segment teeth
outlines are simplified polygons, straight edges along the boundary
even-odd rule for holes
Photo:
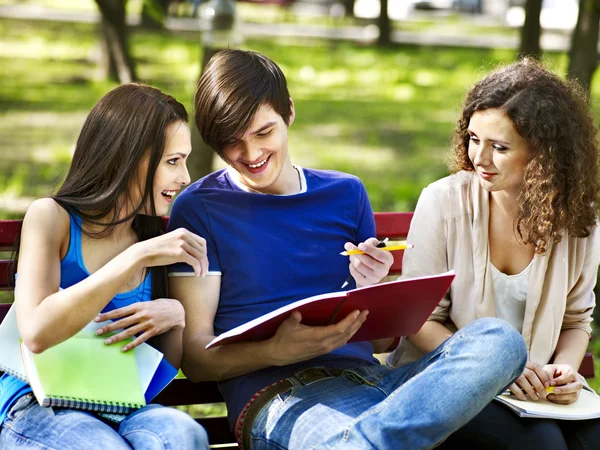
[[[172,190],[170,191],[163,191],[162,194],[167,196],[172,197],[176,194],[176,191]]]
[[[256,168],[260,167],[265,164],[268,158],[263,161],[259,163],[255,164],[248,164],[248,167],[252,168]]]

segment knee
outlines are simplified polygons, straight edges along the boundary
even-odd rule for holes
[[[520,374],[524,368],[527,358],[527,349],[524,341],[520,333],[513,327],[505,321],[492,317],[479,319],[460,330],[467,333],[472,334],[478,345],[485,354],[488,362],[492,364],[496,362],[502,366],[505,370]]]
[[[151,405],[139,411],[137,415],[125,421],[121,426],[120,434],[131,443],[135,444],[139,441],[143,442],[152,437],[160,444],[159,448],[195,449],[209,449],[208,437],[203,427],[187,414],[181,411],[156,405]]]
[[[207,433],[203,427],[187,414],[179,410],[171,408],[161,408],[164,410],[161,415],[161,420],[165,430],[169,430],[169,434],[178,442],[182,444],[179,448],[200,449],[208,449],[209,446]]]

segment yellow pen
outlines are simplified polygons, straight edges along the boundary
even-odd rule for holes
[[[402,241],[398,244],[379,248],[382,250],[387,251],[405,250],[406,249],[414,248],[414,245],[410,244],[406,244],[406,241]],[[362,254],[366,253],[360,250],[356,249],[357,250],[344,251],[340,253],[340,255],[344,256],[348,256]]]

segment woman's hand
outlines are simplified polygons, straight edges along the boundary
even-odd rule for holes
[[[360,243],[356,246],[348,241],[344,246],[346,251],[354,250],[358,249],[364,252],[364,254],[350,256],[349,270],[356,283],[357,287],[362,287],[375,284],[388,275],[391,266],[394,260],[393,255],[389,252],[376,247],[379,242],[376,238],[369,238],[364,242]]]
[[[549,375],[539,363],[527,362],[526,366],[523,373],[517,379],[508,389],[518,398],[521,400],[527,400],[527,396],[533,400],[538,400],[540,397],[545,398],[547,394],[545,389],[551,385]]]
[[[114,320],[114,322],[102,327],[96,331],[96,335],[103,335],[121,329],[122,331],[106,339],[104,344],[111,344],[133,336],[139,334],[133,341],[123,347],[123,351],[131,350],[152,337],[166,332],[172,329],[183,329],[185,325],[185,313],[182,304],[174,299],[161,298],[151,301],[137,302],[131,305],[98,315],[94,320],[99,323],[109,320]]]
[[[193,267],[196,276],[206,275],[208,268],[208,263],[205,239],[183,228],[179,228],[163,235],[137,243],[132,247],[141,252],[145,267],[163,266],[181,262],[189,265]]]
[[[544,370],[548,375],[550,381],[550,385],[554,387],[554,391],[545,398],[553,403],[568,404],[575,402],[579,397],[583,384],[577,375],[577,371],[567,364],[548,364],[543,367]]]

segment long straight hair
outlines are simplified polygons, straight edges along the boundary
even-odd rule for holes
[[[71,214],[81,217],[83,223],[93,224],[96,231],[81,230],[93,239],[110,235],[116,226],[133,219],[132,226],[140,242],[166,232],[162,219],[156,215],[153,191],[153,180],[165,146],[166,129],[170,124],[178,122],[188,123],[188,115],[183,105],[172,97],[153,87],[137,84],[126,84],[113,89],[100,99],[88,115],[78,138],[70,168],[63,184],[52,198]],[[151,267],[153,298],[168,297],[167,271],[165,267]],[[139,179],[139,167],[148,156],[148,168],[144,180]],[[141,202],[131,192],[142,192]]]

